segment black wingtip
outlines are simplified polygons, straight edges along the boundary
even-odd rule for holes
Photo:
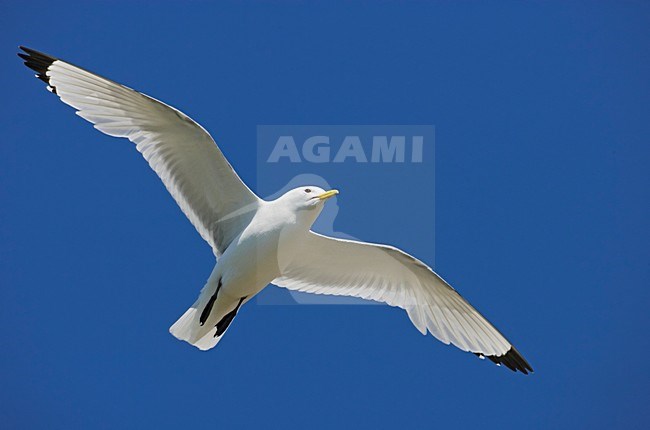
[[[498,365],[502,364],[511,370],[515,372],[519,371],[524,374],[528,374],[534,372],[531,366],[519,352],[513,347],[511,347],[506,354],[499,356],[485,356],[479,353],[473,353],[480,357],[485,357],[489,359],[494,363]]]
[[[37,73],[36,77],[46,83],[50,88],[52,92],[56,94],[56,89],[50,83],[50,79],[47,74],[48,68],[58,59],[38,51],[23,46],[18,47],[25,52],[16,54],[23,60],[25,65]]]

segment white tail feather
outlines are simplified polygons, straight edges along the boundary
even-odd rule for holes
[[[199,301],[196,302],[194,306],[190,308],[171,326],[169,330],[172,335],[181,340],[185,341],[203,351],[213,348],[223,336],[215,336],[217,329],[213,326],[201,326],[199,322],[199,309],[195,307]]]
[[[217,299],[211,304],[211,308],[208,315],[203,324],[201,322],[201,314],[219,286],[219,282],[215,276],[211,276],[207,283],[201,291],[199,297],[193,305],[171,326],[169,330],[172,335],[179,339],[187,342],[201,350],[207,350],[213,348],[225,334],[225,330],[217,337],[217,324],[223,319],[227,320],[225,329],[234,316],[232,316],[228,319],[227,315],[238,308],[241,302],[233,301],[226,295],[217,293]]]

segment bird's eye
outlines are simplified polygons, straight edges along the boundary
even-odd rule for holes
[[[312,190],[308,188],[304,190],[306,193],[310,193]]]

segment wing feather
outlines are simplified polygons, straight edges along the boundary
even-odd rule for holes
[[[319,294],[346,295],[383,302],[404,309],[417,329],[425,335],[427,331],[445,344],[452,344],[465,351],[488,357],[497,364],[503,363],[511,369],[527,373],[533,369],[500,332],[445,281],[424,263],[396,248],[390,246],[333,238],[310,232],[306,240],[299,244],[299,249],[285,261],[280,262],[282,276],[272,282],[276,285],[294,290]]]
[[[133,143],[162,181],[172,196],[203,238],[212,246],[214,254],[220,256],[232,241],[251,220],[259,204],[259,199],[243,182],[234,171],[212,138],[202,127],[180,111],[153,98],[64,61],[28,48],[20,47],[25,52],[18,55],[25,60],[26,65],[37,72],[37,77],[47,83],[50,90],[59,96],[62,101],[76,109],[79,116],[92,123],[96,129],[110,136],[127,138]]]

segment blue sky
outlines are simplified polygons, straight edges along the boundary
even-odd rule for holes
[[[3,137],[0,147],[0,346],[0,421],[9,429],[290,427],[465,428],[647,428],[650,421],[648,285],[650,122],[650,7],[640,2],[552,2],[314,3],[101,2],[3,2],[0,6],[0,64],[4,101],[0,107]],[[209,129],[244,180],[257,188],[257,126],[265,124],[430,124],[435,126],[435,268],[506,334],[537,370],[532,376],[511,373],[417,333],[403,312],[383,306],[246,306],[216,350],[204,354],[169,336],[167,327],[192,303],[213,265],[213,256],[131,144],[101,135],[43,89],[15,55],[20,43],[61,57],[175,105]],[[417,203],[422,188],[391,189],[385,201],[367,198],[345,169],[338,178],[334,168],[326,179],[342,190],[334,228],[359,238],[393,242],[434,265],[433,245],[419,219],[404,229],[385,221],[402,210],[405,195]]]

